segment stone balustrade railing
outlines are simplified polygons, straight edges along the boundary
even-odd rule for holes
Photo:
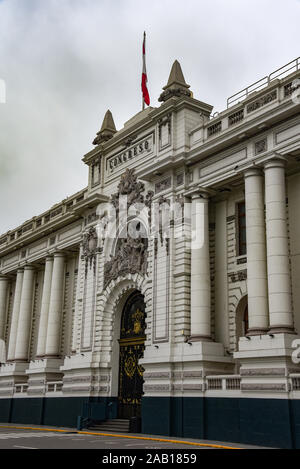
[[[62,390],[63,385],[63,381],[49,381],[44,385],[42,390],[43,394],[61,392]],[[28,384],[26,383],[18,383],[20,384],[15,384],[14,389],[14,394],[27,394],[28,388]],[[38,389],[41,390],[41,388]]]

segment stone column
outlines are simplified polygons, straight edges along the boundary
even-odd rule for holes
[[[290,272],[287,224],[286,205],[285,165],[283,160],[275,158],[265,164],[265,190],[266,212],[267,248],[268,280],[270,333],[290,332],[294,332],[292,305],[291,280]]]
[[[17,274],[13,306],[12,316],[9,337],[8,351],[7,360],[10,361],[15,360],[15,350],[17,334],[20,306],[21,297],[23,280],[24,272],[23,267],[22,269],[18,269]]]
[[[37,358],[45,356],[45,350],[47,334],[47,330],[49,310],[51,290],[52,277],[53,267],[53,256],[47,256],[45,262],[45,266],[43,288],[41,306],[40,318],[38,334],[37,351]]]
[[[72,353],[76,352],[77,346],[77,338],[78,318],[78,303],[77,299],[79,294],[80,294],[80,289],[81,269],[85,266],[81,263],[82,247],[81,245],[80,247],[78,261],[78,272],[77,279],[76,292],[74,310],[74,322],[72,332]]]
[[[192,231],[191,254],[191,340],[211,340],[211,296],[210,273],[209,246],[209,232],[208,209],[208,198],[206,194],[198,194],[192,195]]]
[[[45,356],[49,358],[57,358],[60,354],[60,346],[61,318],[63,305],[64,283],[64,276],[65,258],[63,253],[58,252],[54,254],[53,270],[52,277],[50,301],[49,309],[46,344],[45,351]]]
[[[257,168],[247,169],[244,175],[245,177],[245,194],[246,216],[247,259],[247,276],[248,298],[249,329],[247,335],[258,335],[266,333],[269,325],[268,310],[267,262],[266,257],[265,223],[264,206],[263,181],[263,173]]]
[[[24,273],[21,297],[17,333],[15,355],[15,360],[24,362],[28,361],[28,357],[30,338],[31,326],[32,312],[34,289],[35,271],[33,266],[28,265],[24,267]]]
[[[8,278],[5,276],[0,275],[0,280],[0,339],[4,340],[5,329],[6,319],[6,312],[7,298],[8,282]]]

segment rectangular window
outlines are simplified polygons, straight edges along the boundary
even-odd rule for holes
[[[246,255],[247,250],[246,243],[246,217],[245,206],[245,202],[243,201],[244,202],[239,202],[237,205],[237,210],[238,232],[238,238],[237,243],[238,251],[237,255],[239,256]]]

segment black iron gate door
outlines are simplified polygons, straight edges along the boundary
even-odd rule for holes
[[[145,336],[145,306],[143,296],[139,293],[135,291],[128,299],[124,307],[121,320],[120,347],[119,372],[119,418],[139,417],[141,413],[141,400],[143,392],[143,368],[139,363],[139,359],[143,357]]]

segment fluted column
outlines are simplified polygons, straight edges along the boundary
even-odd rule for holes
[[[60,354],[60,337],[61,319],[63,304],[64,282],[64,276],[65,258],[63,253],[55,253],[54,257],[51,290],[49,310],[47,330],[47,334],[45,352],[46,357],[58,357]]]
[[[20,310],[18,322],[15,356],[15,361],[27,361],[28,357],[30,337],[31,328],[32,310],[33,303],[34,287],[35,272],[33,266],[28,265],[24,267],[24,273],[20,306]]]
[[[47,330],[49,311],[50,302],[51,288],[53,268],[53,257],[48,256],[45,261],[45,266],[43,288],[41,306],[40,318],[38,335],[37,350],[37,357],[43,357],[45,354],[45,350],[47,335]]]
[[[7,277],[1,275],[0,278],[0,339],[4,339],[5,328],[6,318],[6,314],[7,296],[8,284],[9,282]]]
[[[279,332],[294,332],[292,306],[291,278],[290,273],[288,238],[287,226],[286,203],[285,164],[283,160],[275,158],[265,164],[265,190],[266,212],[267,250],[268,280],[269,302],[270,332],[274,333]]]
[[[12,316],[10,330],[9,338],[8,353],[7,358],[9,362],[15,359],[15,351],[17,335],[18,324],[20,308],[21,295],[22,291],[23,278],[24,274],[24,269],[22,268],[17,271],[16,283],[14,296]]]
[[[247,279],[249,327],[247,335],[255,335],[265,333],[268,329],[269,324],[268,313],[268,296],[267,273],[266,247],[265,226],[264,203],[263,173],[258,168],[248,169],[245,173],[245,194],[246,216],[246,231],[247,253]]]
[[[192,196],[192,232],[191,255],[191,340],[210,340],[211,336],[211,296],[210,273],[209,248],[209,232],[208,209],[208,199],[206,195],[198,193]]]

